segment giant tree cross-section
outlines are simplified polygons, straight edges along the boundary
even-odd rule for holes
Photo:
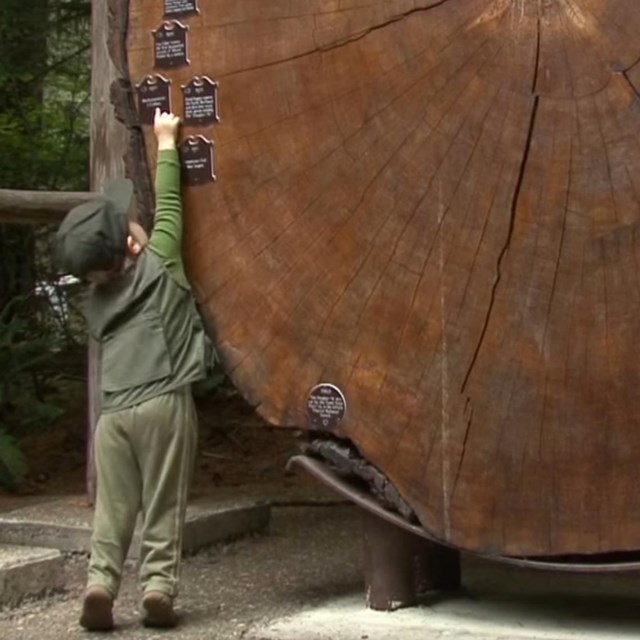
[[[550,556],[640,549],[640,354],[640,277],[638,272],[640,200],[640,8],[635,0],[111,0],[114,60],[134,87],[128,125],[140,125],[151,174],[156,149],[147,111],[160,103],[185,118],[183,160],[192,144],[199,148],[184,185],[185,253],[189,275],[220,353],[238,389],[272,425],[308,428],[307,398],[320,381],[336,385],[346,397],[347,413],[331,434],[352,441],[366,459],[386,475],[432,536],[459,548],[501,555]],[[202,88],[202,101],[188,101],[189,89]]]

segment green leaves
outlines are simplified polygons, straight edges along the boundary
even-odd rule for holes
[[[90,45],[90,3],[73,0],[31,0],[29,10],[25,10],[24,0],[3,0],[0,16],[0,150],[0,187],[21,189],[57,189],[84,190],[88,188],[89,142]]]
[[[17,489],[25,474],[26,470],[26,462],[23,454],[15,439],[0,428],[0,486],[12,491]]]
[[[16,489],[25,472],[25,462],[18,443],[17,437],[48,427],[62,414],[62,410],[44,400],[39,388],[51,373],[46,373],[46,366],[56,355],[56,340],[52,333],[35,322],[25,312],[30,300],[16,296],[0,313],[0,405],[0,486],[10,489]]]
[[[90,0],[1,0],[0,6],[0,189],[89,190],[90,21],[91,9]],[[58,376],[53,361],[60,356],[61,342],[71,334],[69,327],[59,325],[70,320],[54,317],[33,292],[39,282],[56,282],[48,251],[48,239],[42,237],[43,231],[1,225],[0,233],[0,485],[15,489],[25,473],[25,462],[18,445],[22,436],[52,424],[62,412],[47,400]]]

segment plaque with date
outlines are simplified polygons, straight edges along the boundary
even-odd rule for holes
[[[201,126],[213,123],[219,122],[218,101],[218,83],[205,76],[196,76],[186,85],[182,86],[184,102],[184,124]]]
[[[164,69],[170,69],[189,64],[188,53],[188,27],[175,20],[163,23],[158,29],[153,31],[155,60],[155,68]]]
[[[180,156],[182,172],[182,181],[185,186],[196,186],[206,184],[216,180],[214,165],[214,142],[201,135],[187,137],[180,145]]]
[[[164,0],[164,17],[166,18],[180,16],[186,16],[200,13],[197,4],[197,0]]]
[[[158,74],[146,76],[136,87],[139,118],[142,124],[153,124],[156,110],[158,108],[163,112],[171,113],[171,90],[170,92],[171,81]]]
[[[321,383],[312,388],[307,399],[307,411],[309,418],[311,428],[320,429],[331,430],[338,426],[344,419],[346,412],[346,400],[344,395],[340,389],[335,385],[328,383]]]

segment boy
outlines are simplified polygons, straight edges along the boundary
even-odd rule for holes
[[[182,536],[188,488],[195,453],[197,421],[189,384],[204,377],[213,352],[193,302],[181,259],[182,224],[178,157],[176,147],[179,118],[156,110],[154,128],[158,145],[155,222],[150,239],[139,224],[128,220],[134,205],[132,182],[118,179],[106,187],[104,197],[71,210],[56,235],[56,254],[62,269],[91,282],[84,310],[90,331],[102,346],[101,378],[102,406],[95,436],[97,492],[87,587],[79,623],[88,630],[109,630],[113,628],[112,606],[118,592],[123,566],[139,512],[143,513],[140,578],[143,589],[144,625],[169,628],[178,622],[172,603],[177,593]]]

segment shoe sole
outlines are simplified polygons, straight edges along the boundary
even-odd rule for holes
[[[178,620],[177,615],[173,609],[172,605],[155,598],[150,598],[142,602],[145,612],[145,616],[143,620],[143,624],[148,627],[165,628],[176,627]]]
[[[80,625],[90,631],[108,631],[113,629],[112,600],[107,594],[99,593],[95,593],[86,595],[83,605],[83,608],[80,620]]]

